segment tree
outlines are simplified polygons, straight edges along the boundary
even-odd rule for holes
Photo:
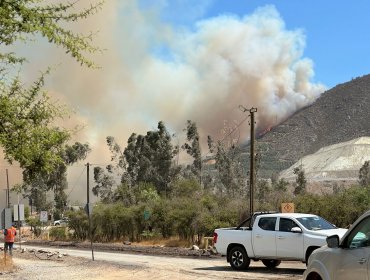
[[[91,67],[95,64],[85,56],[86,54],[98,51],[99,49],[91,44],[92,37],[92,33],[86,35],[74,33],[65,27],[68,23],[72,23],[88,17],[97,12],[101,7],[103,3],[102,1],[78,12],[76,12],[77,1],[64,4],[60,3],[52,4],[48,1],[44,0],[22,0],[18,1],[9,0],[0,1],[0,46],[12,46],[19,41],[25,42],[31,40],[34,36],[40,35],[45,38],[51,43],[61,47],[81,64]],[[18,55],[13,52],[0,52],[0,72],[4,74],[6,67],[19,63],[25,62],[25,58]]]
[[[176,176],[178,169],[173,166],[173,159],[177,153],[177,147],[173,147],[171,137],[162,121],[158,122],[158,130],[154,131],[148,131],[145,136],[141,135],[132,134],[128,140],[128,144],[124,151],[125,161],[127,165],[125,178],[127,178],[130,185],[134,185],[140,182],[152,183],[156,188],[159,193],[166,193],[170,183]]]
[[[296,179],[294,193],[296,195],[305,193],[307,181],[305,177],[305,173],[303,169],[296,167],[295,169],[294,167],[293,173],[297,176]]]
[[[90,150],[89,145],[77,142],[72,145],[66,145],[60,150],[58,155],[62,160],[54,169],[48,173],[40,172],[35,172],[32,176],[27,174],[28,169],[24,170],[23,174],[26,179],[21,185],[16,188],[17,193],[23,192],[23,196],[26,197],[31,198],[37,209],[41,205],[47,204],[46,199],[46,192],[53,190],[55,203],[54,207],[58,215],[64,211],[68,198],[64,190],[68,187],[67,178],[67,167],[72,165],[80,160],[85,159]]]
[[[18,77],[13,77],[14,69],[21,66],[25,62],[25,58],[13,52],[6,51],[20,41],[27,42],[38,36],[46,38],[51,44],[61,47],[78,62],[88,67],[94,67],[93,62],[87,58],[87,54],[95,52],[99,49],[91,44],[92,34],[87,35],[75,33],[66,27],[70,23],[76,22],[92,15],[103,5],[101,1],[77,13],[76,2],[64,4],[53,4],[45,0],[5,0],[0,2],[0,105],[1,109],[0,116],[0,145],[4,151],[6,160],[10,162],[18,161],[22,170],[25,183],[31,183],[56,169],[63,161],[62,154],[65,143],[69,140],[71,131],[53,125],[55,119],[65,115],[64,108],[51,102],[46,92],[42,91],[45,73],[29,87],[25,86]]]
[[[365,161],[362,167],[360,168],[359,173],[359,184],[364,187],[369,186],[370,184],[370,161]]]
[[[112,164],[107,166],[107,171],[101,169],[97,171],[97,183],[100,184],[96,189],[96,195],[106,187],[105,192],[110,188],[113,192],[113,199],[116,201],[121,198],[129,203],[136,203],[139,194],[137,191],[144,183],[154,186],[157,193],[161,194],[166,193],[169,189],[170,184],[176,177],[179,172],[179,167],[173,165],[173,160],[178,152],[178,147],[171,144],[172,139],[163,122],[161,120],[158,124],[158,129],[154,131],[149,131],[144,135],[139,135],[132,133],[127,142],[127,147],[123,150],[112,136],[107,137],[107,143],[112,155],[111,158]],[[113,183],[104,176],[108,176],[107,172],[116,178],[120,178],[121,182],[113,191]],[[152,190],[146,190],[153,195]],[[126,200],[125,195],[131,197]]]
[[[199,182],[201,183],[202,169],[202,165],[201,152],[199,140],[199,134],[197,128],[196,123],[189,120],[187,122],[187,129],[186,127],[187,135],[187,142],[182,147],[187,153],[188,154],[193,157],[194,160],[191,169],[192,172],[196,178],[199,178]]]
[[[215,152],[215,166],[218,172],[218,176],[217,178],[221,185],[219,190],[222,192],[225,190],[228,195],[235,197],[241,195],[243,191],[245,177],[243,173],[242,165],[240,161],[240,153],[238,149],[234,145],[228,146],[221,141],[218,141],[215,145],[212,139],[208,135],[208,143],[213,146],[209,146],[210,150],[211,151]]]
[[[95,167],[93,173],[94,171],[94,180],[96,184],[92,189],[94,195],[99,196],[103,203],[109,203],[113,201],[114,192],[113,187],[115,183],[113,176],[104,172],[104,169],[100,167]]]

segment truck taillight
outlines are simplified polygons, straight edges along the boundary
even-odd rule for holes
[[[213,238],[213,243],[215,244],[217,242],[218,234],[215,232],[214,231]]]

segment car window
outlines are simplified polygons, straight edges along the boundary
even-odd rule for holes
[[[286,218],[280,218],[279,227],[279,231],[286,232],[291,232],[291,229],[294,227],[298,227],[298,226],[293,220]]]
[[[370,217],[368,217],[363,220],[353,229],[344,242],[344,246],[347,248],[353,248],[370,247]]]
[[[261,229],[269,231],[275,231],[276,219],[278,218],[274,217],[264,217],[259,219],[258,225]]]

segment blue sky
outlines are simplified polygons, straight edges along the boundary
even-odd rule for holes
[[[366,0],[347,1],[329,0],[322,1],[308,0],[220,0],[195,1],[191,0],[173,0],[169,1],[160,1],[164,7],[162,11],[163,19],[177,25],[192,26],[197,21],[225,14],[237,15],[241,17],[253,13],[258,7],[273,5],[278,11],[288,30],[302,29],[306,37],[306,46],[303,55],[313,60],[315,75],[313,81],[323,83],[330,88],[335,85],[369,73],[370,57],[368,53],[370,49],[370,18],[369,14],[370,8],[370,1]]]

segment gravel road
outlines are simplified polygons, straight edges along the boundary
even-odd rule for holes
[[[46,279],[50,280],[59,279],[118,279],[122,280],[135,279],[169,279],[194,280],[198,279],[202,280],[221,279],[247,279],[251,280],[272,279],[276,280],[289,279],[302,279],[302,275],[305,268],[305,264],[294,262],[284,262],[276,269],[270,270],[264,267],[261,262],[252,262],[249,270],[240,272],[233,271],[223,258],[199,258],[164,256],[151,256],[139,254],[133,254],[118,252],[95,252],[95,261],[91,261],[91,252],[84,250],[75,250],[76,253],[71,252],[74,250],[68,250],[68,255],[62,256],[63,253],[67,254],[64,249],[50,248],[49,251],[43,251],[43,253],[28,250],[23,253],[18,250],[14,252],[12,267],[0,276],[1,279],[24,279],[31,280],[35,279],[39,280]],[[5,261],[0,257],[0,263]],[[86,257],[77,257],[85,254]],[[55,250],[59,250],[57,254]]]

